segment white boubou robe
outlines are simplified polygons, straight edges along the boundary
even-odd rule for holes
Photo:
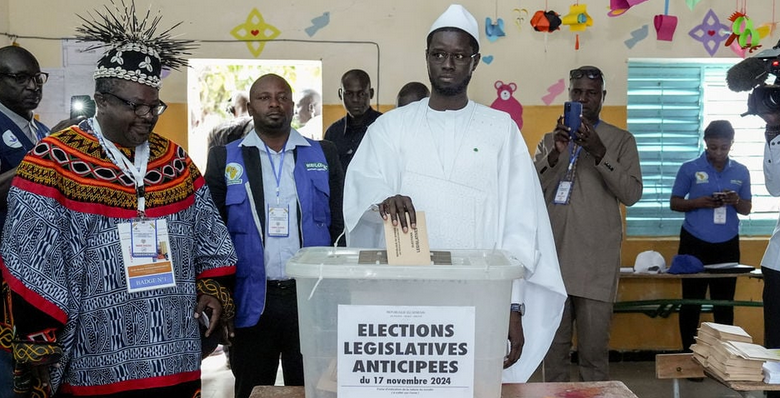
[[[471,102],[463,110],[438,112],[428,108],[428,98],[415,103],[390,111],[376,120],[369,128],[351,163],[346,176],[344,196],[344,214],[348,243],[352,247],[384,247],[382,220],[370,206],[396,194],[410,196],[417,210],[425,211],[431,249],[502,249],[510,252],[518,263],[524,267],[525,277],[513,283],[512,302],[527,304],[523,322],[525,342],[521,358],[515,365],[503,372],[504,383],[526,382],[542,361],[559,326],[566,294],[561,276],[549,220],[538,177],[526,145],[517,127],[508,114]]]

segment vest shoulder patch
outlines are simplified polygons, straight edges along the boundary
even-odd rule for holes
[[[243,166],[235,162],[230,162],[225,167],[225,171],[226,185],[243,184],[242,176],[244,171]]]
[[[14,133],[10,130],[6,130],[2,135],[2,138],[3,142],[7,147],[12,148],[21,148],[22,146],[21,142],[19,140]]]

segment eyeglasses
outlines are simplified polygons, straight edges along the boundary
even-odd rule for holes
[[[466,65],[479,54],[476,53],[469,55],[454,53],[449,53],[441,51],[433,51],[427,53],[429,59],[431,63],[438,64],[443,64],[448,59],[452,59],[455,64],[462,65]]]
[[[575,69],[570,71],[570,79],[578,79],[586,77],[592,80],[599,79],[603,81],[603,74],[600,70],[596,69]]]
[[[112,93],[106,92],[102,92],[99,94],[105,95],[109,95],[123,102],[132,108],[135,115],[141,117],[145,116],[151,112],[157,116],[161,115],[167,108],[167,104],[162,101],[157,105],[136,104],[136,103],[130,101],[120,97]]]
[[[28,85],[31,80],[35,82],[37,86],[38,85],[42,85],[46,83],[48,79],[48,73],[44,72],[39,72],[34,74],[22,73],[10,73],[0,72],[0,76],[7,76],[13,79],[16,84],[24,86]]]

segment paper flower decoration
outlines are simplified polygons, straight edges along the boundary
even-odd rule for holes
[[[535,12],[530,22],[531,26],[537,31],[542,32],[546,32],[550,33],[558,30],[562,22],[559,16],[559,14],[552,10],[546,11],[540,10]]]
[[[654,26],[657,33],[657,40],[662,41],[672,41],[678,23],[678,19],[676,16],[664,15],[659,14],[654,16]]]
[[[487,16],[485,26],[485,30],[487,37],[490,42],[494,42],[500,37],[505,36],[504,27],[504,21],[500,18],[497,19],[495,24],[493,24],[491,18]]]
[[[585,4],[575,4],[570,7],[570,12],[561,18],[562,24],[569,26],[571,31],[584,31],[589,26],[593,26],[593,19],[588,15]]]

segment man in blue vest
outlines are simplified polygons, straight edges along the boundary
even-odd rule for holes
[[[27,50],[17,46],[8,46],[0,48],[0,231],[4,223],[7,209],[6,199],[11,181],[15,174],[16,167],[21,161],[24,156],[40,139],[49,134],[50,129],[33,118],[33,110],[37,108],[42,98],[42,86],[47,80],[48,74],[41,71],[36,58]],[[61,122],[58,126],[67,127]]]
[[[238,310],[235,319],[235,329],[230,358],[231,368],[236,379],[235,394],[236,398],[247,398],[255,385],[274,385],[280,357],[285,385],[303,385],[303,364],[300,350],[295,281],[286,275],[285,266],[288,259],[302,247],[331,245],[343,230],[342,202],[344,176],[334,143],[307,139],[291,127],[294,110],[291,87],[281,76],[268,74],[256,80],[250,89],[249,112],[255,127],[244,139],[210,149],[205,177],[217,206],[228,227],[239,257],[234,294]]]
[[[33,110],[37,108],[42,98],[42,86],[47,80],[48,75],[40,70],[39,64],[35,57],[27,50],[17,46],[0,47],[0,233],[5,222],[7,211],[7,196],[17,167],[24,157],[35,145],[37,141],[49,134],[50,129],[33,118]],[[13,397],[13,365],[10,347],[12,340],[12,322],[5,294],[5,283],[3,282],[2,312],[0,322],[0,398]],[[55,126],[56,131],[70,125],[75,120],[65,120]]]

